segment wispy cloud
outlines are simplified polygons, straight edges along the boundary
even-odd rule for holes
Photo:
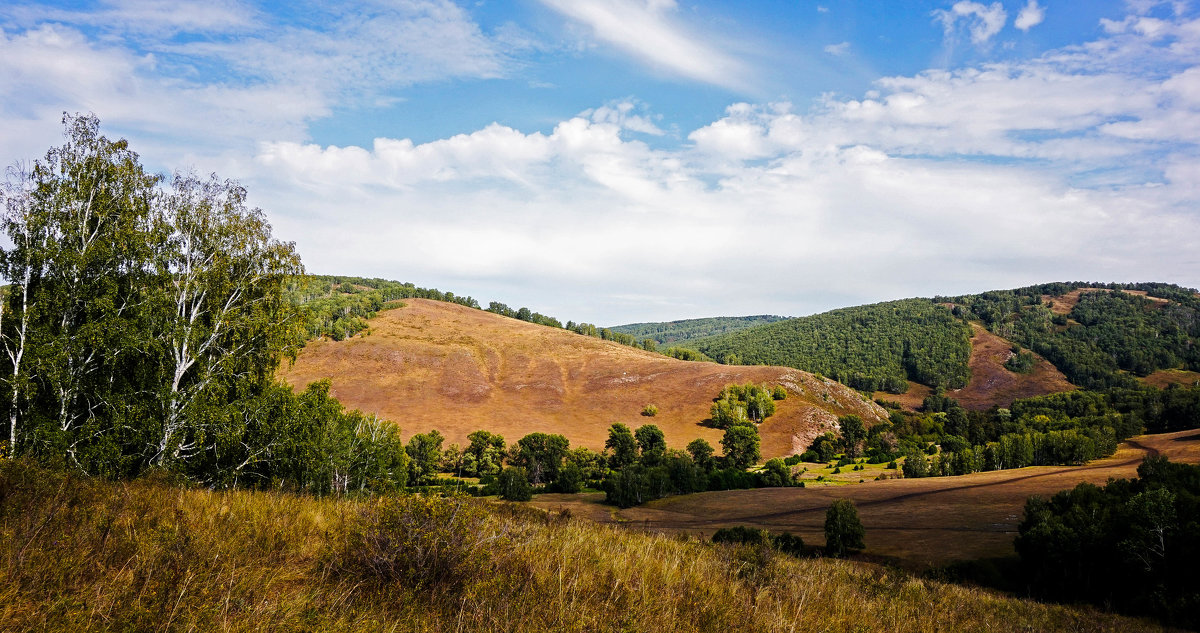
[[[956,36],[960,22],[965,23],[973,43],[979,45],[985,44],[1002,29],[1007,19],[1007,14],[1000,2],[994,2],[989,5],[966,0],[961,0],[947,10],[938,9],[933,12],[934,17],[942,22],[946,39],[951,40]]]
[[[848,53],[850,48],[850,44],[847,40],[840,43],[828,45],[823,48],[825,53],[836,56],[842,56]]]
[[[191,1],[134,0],[102,4],[90,10],[17,5],[0,9],[0,16],[9,21],[0,31],[0,86],[0,107],[9,123],[0,134],[7,148],[24,150],[22,138],[34,138],[30,128],[53,129],[62,111],[94,111],[123,134],[200,153],[240,147],[248,151],[262,138],[304,139],[310,122],[329,115],[335,107],[369,107],[396,99],[404,88],[423,81],[503,76],[507,68],[506,48],[485,35],[463,10],[448,0],[416,0],[348,9],[335,8],[300,22],[285,22],[233,0]]]
[[[562,14],[587,26],[596,38],[648,63],[654,67],[672,74],[736,90],[748,90],[749,68],[739,60],[712,44],[710,38],[692,32],[678,18],[675,0],[542,0],[543,4]]]

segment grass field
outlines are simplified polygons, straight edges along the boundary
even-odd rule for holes
[[[332,379],[332,394],[347,406],[396,422],[406,436],[436,428],[451,442],[465,444],[468,433],[481,429],[499,433],[511,443],[532,432],[562,433],[575,445],[601,450],[613,421],[636,427],[651,422],[662,429],[670,446],[680,448],[700,436],[718,448],[723,431],[703,426],[713,400],[728,383],[784,384],[790,397],[777,403],[777,413],[760,426],[763,455],[768,458],[801,452],[814,437],[835,425],[837,416],[854,413],[870,422],[885,414],[881,408],[839,383],[790,368],[687,362],[554,328],[537,325],[454,304],[410,298],[402,308],[385,311],[370,321],[370,333],[338,342],[326,340],[310,342],[292,366],[281,369],[281,377],[297,388],[319,379]],[[652,418],[639,415],[645,405],[654,403],[660,412]]]
[[[824,513],[836,497],[853,499],[867,532],[865,554],[913,567],[939,565],[958,560],[1013,555],[1012,542],[1027,496],[1050,495],[1084,481],[1102,485],[1110,478],[1133,477],[1144,456],[1163,454],[1176,461],[1200,464],[1200,430],[1169,434],[1139,436],[1122,445],[1114,456],[1078,467],[1038,467],[978,473],[964,476],[875,481],[870,478],[878,469],[856,474],[843,467],[842,483],[823,485],[810,483],[804,488],[778,488],[712,492],[668,498],[620,511],[601,505],[602,495],[541,495],[533,503],[545,509],[570,509],[572,513],[598,521],[669,534],[710,535],[720,527],[745,525],[801,535],[807,544],[823,544]],[[863,484],[845,484],[865,477]]]
[[[421,498],[321,499],[269,492],[187,490],[159,481],[112,483],[71,477],[0,459],[0,631],[371,631],[404,632],[492,631],[789,633],[795,631],[1033,631],[1112,632],[1162,630],[1152,623],[1103,613],[1093,608],[1041,604],[983,590],[931,581],[862,562],[793,558],[762,549],[710,545],[691,539],[633,532],[503,504]],[[388,520],[397,510],[414,518],[403,522]]]

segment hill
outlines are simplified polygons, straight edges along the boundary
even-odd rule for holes
[[[1194,290],[1163,283],[1109,284],[1071,282],[1038,285],[1010,290],[936,299],[953,305],[956,312],[966,318],[979,320],[992,332],[1030,349],[1053,363],[1074,384],[1091,389],[1135,386],[1138,380],[1162,370],[1200,371],[1200,298]]]
[[[756,326],[733,333],[683,343],[721,362],[761,363],[795,367],[829,376],[857,389],[902,392],[910,381],[953,388],[965,386],[969,380],[970,328],[946,309],[926,299],[908,299],[841,309],[816,315]]]
[[[280,377],[297,388],[324,378],[332,381],[331,393],[347,406],[397,422],[405,435],[437,428],[451,442],[466,444],[466,435],[480,428],[499,433],[511,442],[531,432],[562,433],[575,445],[602,450],[610,424],[621,421],[633,427],[652,422],[663,430],[670,447],[681,448],[698,436],[718,447],[723,431],[700,425],[723,386],[751,382],[787,388],[788,398],[778,402],[778,412],[760,426],[763,458],[788,455],[804,450],[812,438],[830,428],[840,415],[858,414],[870,423],[886,416],[882,409],[846,386],[790,367],[734,366],[682,361],[616,343],[498,315],[454,303],[408,298],[402,307],[383,311],[369,321],[367,333],[340,341],[318,340],[309,342],[292,365],[280,369]],[[647,403],[658,407],[655,418],[639,415]]]
[[[630,335],[638,339],[651,339],[661,346],[670,346],[685,341],[730,333],[755,326],[784,320],[786,317],[770,315],[758,315],[741,317],[719,317],[679,320],[667,322],[637,323],[611,327],[612,331]]]

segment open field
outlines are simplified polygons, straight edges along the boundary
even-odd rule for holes
[[[481,428],[502,434],[511,443],[531,432],[562,433],[575,445],[601,450],[612,422],[622,422],[634,427],[651,422],[662,429],[670,446],[680,448],[700,436],[718,448],[723,431],[701,425],[720,390],[730,383],[784,384],[790,396],[777,404],[777,413],[760,426],[764,458],[800,453],[815,436],[834,426],[838,415],[858,414],[870,423],[886,414],[881,408],[842,384],[791,368],[687,362],[550,327],[541,326],[450,303],[410,298],[404,307],[383,312],[370,322],[370,333],[338,342],[323,340],[308,343],[292,366],[281,369],[281,377],[296,388],[320,379],[332,379],[331,393],[345,405],[398,423],[406,435],[437,428],[451,442],[465,444],[467,434]],[[655,404],[660,412],[654,418],[639,415],[644,405]]]
[[[979,473],[965,476],[875,481],[849,485],[808,483],[807,488],[781,488],[712,492],[668,498],[623,511],[600,505],[603,496],[542,495],[533,503],[544,508],[570,508],[572,513],[605,522],[621,523],[633,528],[670,533],[709,535],[722,526],[745,525],[801,535],[807,544],[822,544],[824,513],[835,498],[849,498],[855,502],[866,530],[866,554],[895,560],[914,567],[968,559],[1009,555],[1027,496],[1049,495],[1082,482],[1103,484],[1110,478],[1133,477],[1144,456],[1161,454],[1180,462],[1200,463],[1200,431],[1192,430],[1168,434],[1140,436],[1127,441],[1112,457],[1075,467],[1036,467]],[[843,471],[852,481],[857,478],[844,467]]]
[[[995,406],[1007,407],[1013,400],[1076,389],[1056,367],[1035,353],[1034,369],[1029,374],[1018,374],[1005,369],[1004,364],[1012,354],[1010,342],[990,332],[977,323],[972,323],[971,354],[968,362],[971,373],[970,383],[964,388],[946,393],[968,410],[985,410]],[[910,410],[917,410],[922,406],[924,398],[932,392],[929,387],[910,382],[909,390],[903,394],[891,394],[884,392],[875,392],[874,398],[895,401]]]

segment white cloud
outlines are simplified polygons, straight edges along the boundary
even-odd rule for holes
[[[0,28],[0,85],[0,112],[8,123],[0,131],[0,141],[15,156],[33,156],[43,150],[63,111],[98,112],[108,129],[137,141],[145,152],[163,156],[168,165],[179,166],[202,156],[252,151],[260,139],[304,139],[311,121],[328,116],[335,107],[372,107],[394,101],[402,89],[417,82],[459,77],[489,78],[504,74],[507,58],[458,6],[445,0],[411,0],[373,6],[368,19],[358,10],[313,16],[323,30],[280,23],[234,0],[166,2],[156,0],[105,3],[91,11],[51,9],[25,5],[0,9],[10,21]],[[166,38],[179,32],[200,33],[204,37]]]
[[[713,35],[704,36],[690,31],[675,16],[677,6],[673,0],[540,0],[547,6],[570,18],[586,25],[597,38],[649,63],[653,66],[683,77],[737,90],[748,90],[750,68],[712,44]]]
[[[1026,31],[1043,22],[1045,15],[1045,8],[1039,5],[1037,0],[1029,0],[1028,4],[1022,8],[1014,22],[1014,26],[1019,30]]]
[[[966,0],[960,0],[948,10],[933,10],[933,16],[942,22],[946,40],[954,39],[960,21],[966,23],[970,33],[971,41],[977,45],[985,44],[1002,29],[1007,19],[1007,14],[1000,2],[994,2],[990,5]]]
[[[842,43],[828,45],[823,48],[824,52],[835,56],[841,56],[849,53],[850,43],[846,41],[840,42]]]

